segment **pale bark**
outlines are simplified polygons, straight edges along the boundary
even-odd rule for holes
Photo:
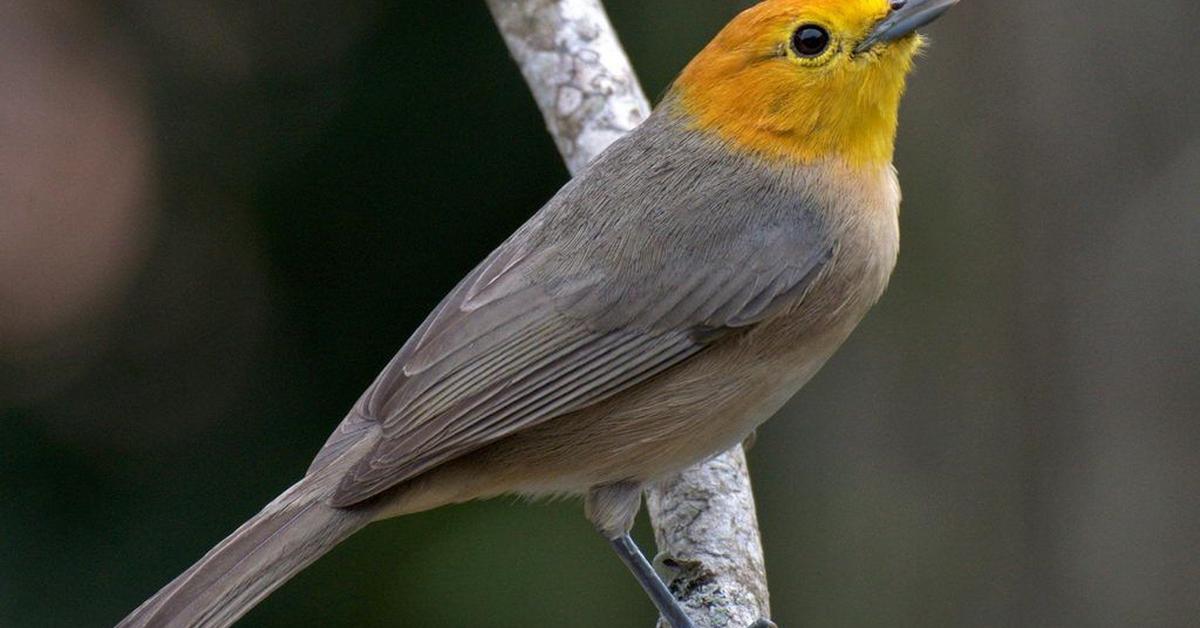
[[[651,109],[599,0],[486,0],[502,34],[524,76],[570,171],[575,174],[612,142],[644,120]],[[677,598],[687,607],[698,628],[742,628],[769,614],[768,590],[754,504],[744,453],[740,446],[714,459],[688,470],[648,491],[647,504],[660,553],[657,560]]]
[[[656,560],[672,571],[670,585],[699,627],[724,628],[742,628],[770,615],[767,582],[753,494],[743,449],[741,445],[707,462],[688,469],[647,493],[647,504],[661,556]]]
[[[599,0],[486,0],[495,20],[545,119],[547,126],[572,174],[576,174],[611,143],[641,123],[649,114],[650,106]]]

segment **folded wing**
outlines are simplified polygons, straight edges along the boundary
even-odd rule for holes
[[[720,192],[692,187],[676,188],[650,177],[628,183],[646,187],[644,196],[627,190],[619,197],[642,206],[611,212],[608,187],[589,190],[587,179],[577,180],[474,270],[440,304],[375,381],[312,464],[317,469],[369,432],[378,442],[342,479],[331,501],[336,507],[355,504],[447,461],[515,433],[606,399],[687,360],[732,330],[759,322],[781,307],[794,306],[831,258],[835,245],[803,197],[782,204],[778,181],[739,176],[745,188],[724,187]],[[698,211],[705,203],[719,211],[706,215]]]

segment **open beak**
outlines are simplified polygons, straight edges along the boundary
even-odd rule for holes
[[[912,33],[917,29],[927,25],[941,16],[960,0],[893,0],[891,4],[894,8],[888,16],[876,24],[861,43],[855,49],[855,53],[861,53],[878,44],[894,41]]]

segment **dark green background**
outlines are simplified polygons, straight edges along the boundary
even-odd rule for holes
[[[751,455],[776,617],[781,626],[1186,626],[1200,614],[1200,453],[1200,183],[1200,119],[1194,32],[1200,9],[1185,1],[993,3],[969,0],[929,31],[934,42],[910,84],[896,158],[905,190],[903,254],[889,293],[837,357],[761,434]],[[215,1],[70,3],[46,9],[31,0],[0,10],[0,79],[17,115],[0,119],[0,133],[26,127],[43,111],[19,108],[29,83],[75,80],[37,62],[47,55],[86,67],[112,59],[110,85],[141,105],[150,151],[141,251],[97,301],[41,332],[18,333],[33,316],[18,297],[0,312],[0,627],[112,625],[295,479],[347,408],[446,290],[568,178],[482,1],[237,3]],[[526,504],[507,498],[378,523],[352,538],[249,613],[244,626],[651,626],[654,612],[572,502]],[[657,94],[743,2],[648,0],[607,5],[648,94]],[[85,195],[48,208],[3,195],[5,213],[61,211],[63,238],[96,211]],[[0,145],[0,159],[42,159],[49,172],[75,145],[50,134],[33,155]],[[22,277],[47,271],[35,257],[1,257]],[[71,278],[45,276],[47,291]]]

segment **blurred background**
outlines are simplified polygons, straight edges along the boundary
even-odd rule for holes
[[[0,2],[0,627],[110,626],[294,480],[344,412],[445,291],[566,181],[565,170],[482,2],[319,0],[248,3],[229,0],[4,0]],[[781,626],[1188,626],[1200,616],[1200,79],[1199,4],[1189,0],[966,2],[929,30],[934,43],[910,84],[896,159],[905,189],[903,253],[890,291],[836,358],[760,435],[751,455],[776,617]],[[500,499],[379,523],[351,539],[248,614],[244,626],[652,626],[653,610],[572,502],[529,505]],[[659,95],[690,57],[745,3],[728,0],[610,0],[609,11],[649,95]]]

